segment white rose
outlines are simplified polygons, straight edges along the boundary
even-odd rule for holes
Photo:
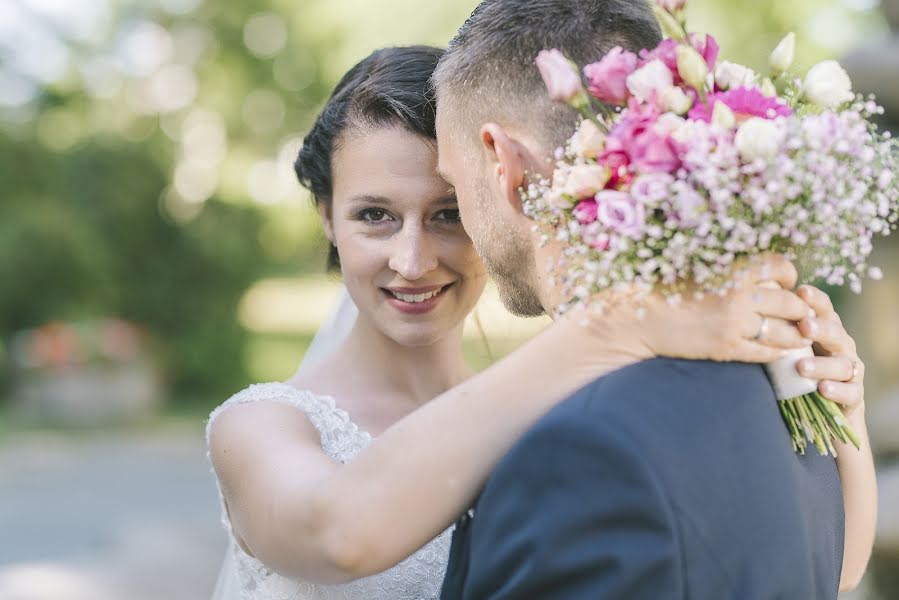
[[[597,165],[579,165],[571,168],[566,177],[564,185],[561,191],[566,194],[577,200],[593,196],[598,192],[604,188],[610,177],[609,168]]]
[[[604,151],[606,136],[592,120],[586,119],[582,121],[578,130],[571,140],[570,145],[571,150],[577,155],[589,158],[595,158]]]
[[[661,97],[661,103],[665,110],[672,112],[678,115],[683,115],[687,113],[693,105],[693,99],[684,92],[682,88],[676,86],[672,86],[665,91]]]
[[[832,109],[854,98],[851,81],[845,70],[835,60],[826,60],[812,67],[805,78],[804,87],[804,97],[823,108]]]
[[[787,71],[792,65],[794,61],[795,47],[795,34],[791,31],[778,45],[774,50],[769,57],[769,64],[773,72],[778,75]]]
[[[654,92],[660,100],[668,90],[674,86],[673,75],[669,68],[660,60],[656,59],[648,63],[627,77],[626,83],[628,90],[637,98],[642,101],[648,101]]]
[[[726,90],[729,89],[752,86],[755,82],[756,76],[755,72],[749,68],[739,64],[726,61],[722,61],[717,67],[715,73],[715,79],[719,87]]]
[[[741,156],[745,161],[750,162],[757,160],[770,160],[776,155],[783,141],[784,133],[782,129],[776,122],[760,118],[751,118],[740,126],[735,137],[735,144]]]

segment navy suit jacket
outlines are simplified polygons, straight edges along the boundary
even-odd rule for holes
[[[492,474],[472,513],[458,522],[441,600],[658,600],[662,599],[755,600],[826,600],[836,598],[842,561],[844,517],[840,485],[834,459],[819,457],[813,446],[806,456],[795,455],[767,379],[761,366],[661,359],[636,364],[593,382],[549,412],[508,453]]]

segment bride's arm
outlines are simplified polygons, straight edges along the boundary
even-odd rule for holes
[[[825,396],[843,405],[844,412],[850,424],[861,440],[861,450],[849,445],[837,445],[837,462],[844,499],[845,521],[844,557],[840,581],[840,591],[850,591],[857,586],[865,572],[874,545],[877,513],[877,492],[874,463],[865,420],[864,391],[864,366],[858,357],[854,341],[844,328],[827,295],[811,286],[804,286],[797,292],[816,312],[816,319],[805,319],[798,324],[805,337],[816,341],[815,351],[822,356],[801,361],[798,366],[800,374],[820,380],[819,391]]]
[[[451,524],[475,498],[492,469],[520,435],[552,407],[586,383],[611,371],[655,355],[766,362],[781,356],[777,347],[794,347],[803,341],[792,324],[808,313],[808,305],[790,292],[745,286],[724,299],[713,296],[672,307],[658,300],[647,303],[647,314],[640,316],[634,305],[622,305],[602,313],[568,313],[509,356],[396,423],[351,462],[340,465],[322,454],[319,437],[303,413],[271,402],[236,406],[224,411],[212,425],[210,450],[236,536],[251,553],[275,570],[321,583],[346,581],[382,571],[400,562]],[[789,289],[795,284],[795,270],[788,262],[772,258],[766,267],[756,267],[750,281],[773,279]],[[751,339],[759,329],[760,314],[769,317],[771,325],[763,345]]]

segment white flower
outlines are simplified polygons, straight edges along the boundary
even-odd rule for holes
[[[571,139],[570,144],[570,150],[580,156],[591,158],[595,158],[605,149],[605,144],[606,136],[593,121],[589,119],[584,119],[576,133]]]
[[[648,63],[630,75],[626,81],[628,90],[641,101],[646,101],[650,99],[654,92],[660,100],[668,90],[674,86],[673,75],[669,68],[660,60],[656,59]]]
[[[566,177],[562,192],[577,200],[593,196],[598,192],[604,188],[610,177],[609,168],[598,165],[579,165],[571,168]]]
[[[795,50],[795,34],[791,31],[778,45],[771,54],[769,58],[769,65],[776,76],[787,71],[793,65]]]
[[[661,97],[661,103],[664,109],[679,115],[683,115],[687,113],[693,105],[693,99],[684,92],[682,88],[676,86],[672,86],[665,91]]]
[[[751,69],[742,65],[726,61],[722,61],[717,67],[715,73],[715,79],[719,87],[726,90],[736,88],[752,86],[756,78],[756,73]]]
[[[767,97],[777,97],[777,90],[774,84],[770,78],[765,78],[762,82],[760,88],[761,93]]]
[[[835,60],[827,60],[819,63],[810,69],[805,79],[804,86],[804,97],[823,108],[834,108],[853,99],[851,80],[845,70]]]
[[[675,114],[669,112],[661,115],[656,122],[655,129],[660,133],[665,135],[676,136],[679,131],[686,126],[688,122],[683,118]]]
[[[709,72],[708,66],[704,58],[691,46],[681,45],[677,46],[676,50],[678,71],[685,82],[697,90],[701,90],[705,89],[707,76]]]
[[[752,162],[756,160],[769,160],[776,156],[784,137],[784,133],[782,129],[776,122],[759,118],[751,118],[742,124],[738,130],[735,139],[735,144],[742,158],[747,162]]]
[[[723,102],[717,101],[714,105],[713,112],[711,120],[712,124],[728,130],[732,129],[736,124],[736,117],[732,110]]]

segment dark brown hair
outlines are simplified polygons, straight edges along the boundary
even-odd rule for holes
[[[435,140],[435,100],[431,77],[443,53],[442,49],[425,46],[384,48],[376,51],[349,70],[337,85],[304,142],[294,166],[299,182],[310,191],[317,205],[331,205],[333,189],[332,159],[342,140],[351,128],[376,127],[398,125],[415,134],[429,140]],[[328,259],[328,268],[339,269],[339,254],[332,244]]]

